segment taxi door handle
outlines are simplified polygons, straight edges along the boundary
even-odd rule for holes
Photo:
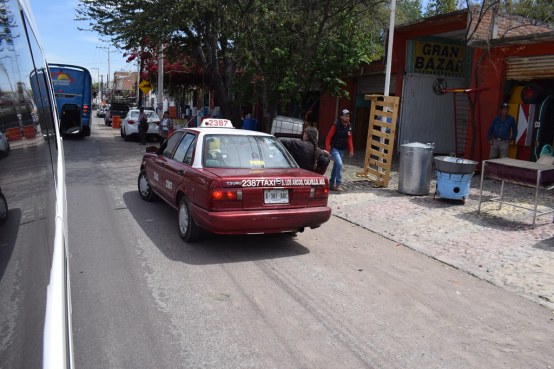
[[[177,170],[177,174],[181,176],[185,176],[184,175],[186,171],[181,169],[179,170]]]

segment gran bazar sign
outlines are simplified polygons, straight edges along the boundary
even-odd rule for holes
[[[415,41],[414,54],[414,72],[417,73],[446,75],[462,75],[465,57],[465,46],[448,44],[435,42],[421,41]]]

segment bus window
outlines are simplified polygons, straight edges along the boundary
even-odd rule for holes
[[[54,96],[47,66],[31,22],[30,10],[25,0],[0,0],[0,116],[0,203],[0,302],[0,322],[1,332],[0,368],[68,368],[73,366],[68,262],[67,257],[67,215],[63,145],[58,130]]]

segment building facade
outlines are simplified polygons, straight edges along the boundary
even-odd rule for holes
[[[434,143],[436,154],[448,154],[481,160],[488,157],[488,145],[485,138],[488,125],[497,112],[500,103],[510,101],[512,95],[530,85],[541,91],[543,100],[549,93],[552,77],[548,73],[543,75],[538,71],[554,67],[553,59],[552,25],[491,10],[481,13],[478,7],[435,16],[412,23],[396,26],[394,34],[390,88],[390,95],[400,96],[400,110],[396,140],[397,144],[407,142]],[[363,67],[357,76],[353,76],[348,85],[348,90],[352,98],[348,101],[342,101],[330,96],[323,96],[320,105],[320,131],[325,135],[339,108],[349,108],[353,113],[355,150],[365,150],[370,105],[363,97],[367,94],[383,94],[385,78],[385,59]],[[530,158],[532,142],[528,142],[527,148],[512,149],[509,155]],[[515,99],[511,108],[516,115],[520,108]],[[543,129],[544,141],[549,139],[548,129]],[[536,70],[530,75],[522,75],[530,70]],[[528,141],[533,132],[524,136]]]

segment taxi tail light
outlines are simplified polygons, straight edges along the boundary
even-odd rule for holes
[[[89,111],[89,105],[85,104],[83,107],[83,111],[84,113],[88,113]]]
[[[132,125],[133,124],[136,122],[133,120],[128,120],[127,123]]]
[[[242,201],[242,189],[233,189],[229,190],[223,189],[212,189],[211,192],[211,199],[215,201]]]
[[[310,198],[327,198],[329,194],[329,187],[327,186],[319,186],[315,187],[311,187],[310,192]]]

